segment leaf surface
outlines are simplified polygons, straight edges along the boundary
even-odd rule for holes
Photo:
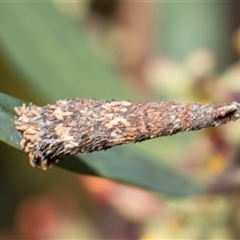
[[[21,134],[15,128],[14,124],[15,114],[13,108],[16,106],[21,106],[23,102],[15,98],[9,97],[9,96],[2,93],[0,93],[0,140],[5,143],[19,150],[21,150],[19,144],[19,143],[21,139]]]
[[[75,24],[61,15],[51,3],[14,3],[0,2],[0,31],[1,37],[0,46],[6,57],[16,68],[18,72],[22,74],[22,78],[28,87],[46,101],[52,101],[58,99],[80,97],[86,97],[108,99],[112,98],[121,99],[131,98],[115,75],[103,65],[91,51],[84,35]],[[202,187],[181,175],[156,158],[147,153],[132,144],[129,146],[122,146],[111,149],[105,152],[99,152],[83,155],[72,156],[63,158],[58,164],[61,167],[78,173],[95,175],[130,184],[143,187],[157,192],[176,195],[188,195],[202,192]],[[0,136],[0,140],[19,150],[19,142],[22,136],[14,129],[14,115],[13,108],[21,104],[22,102],[6,95],[0,94],[0,119],[1,123]]]
[[[196,194],[203,190],[200,186],[194,183],[180,175],[172,169],[142,151],[138,151],[130,146],[120,146],[106,151],[98,152],[81,155],[64,157],[57,165],[61,167],[78,173],[104,177],[121,182],[138,186],[162,193],[178,195],[185,195]],[[13,109],[16,106],[20,106],[23,102],[7,95],[0,93],[0,140],[13,147],[20,150],[19,143],[21,139],[21,134],[15,129],[14,125],[15,115]]]

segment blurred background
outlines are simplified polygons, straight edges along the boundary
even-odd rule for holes
[[[87,1],[36,1],[26,2],[18,1],[0,2],[0,92],[41,105],[61,98],[86,97],[104,99],[172,100],[182,102],[190,102],[195,101],[204,103],[240,100],[240,65],[239,61],[240,47],[240,3],[232,1],[185,1],[123,1],[117,0],[105,1],[89,0]],[[45,172],[30,167],[25,155],[0,143],[0,239],[176,239],[240,239],[240,172],[239,123],[232,123],[227,126],[153,140],[138,144],[139,148],[165,162],[175,170],[193,181],[198,181],[204,184],[206,191],[200,194],[182,198],[166,195],[119,183],[106,179],[75,174],[55,166]],[[155,185],[166,184],[157,181]]]

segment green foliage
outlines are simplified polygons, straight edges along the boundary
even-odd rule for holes
[[[115,75],[108,70],[93,54],[90,50],[86,40],[78,27],[64,17],[53,7],[51,3],[25,3],[17,4],[1,3],[0,16],[1,45],[6,57],[11,61],[18,71],[22,73],[21,77],[27,88],[31,89],[40,97],[46,101],[64,98],[82,97],[101,98],[112,98],[121,99],[132,98],[117,80]],[[58,165],[63,168],[83,174],[89,174],[103,177],[130,184],[139,186],[162,193],[177,195],[189,195],[202,192],[203,190],[200,186],[178,174],[175,170],[171,169],[159,160],[132,145],[113,148],[108,151],[68,157],[61,160]],[[14,117],[13,108],[20,105],[22,102],[6,95],[0,94],[0,140],[19,150],[20,135],[14,128]],[[14,16],[14,18],[9,18],[9,16]]]
[[[0,14],[0,28],[2,49],[8,58],[9,56],[17,69],[24,74],[24,81],[38,94],[43,97],[48,101],[64,98],[84,97],[104,99],[124,99],[129,97],[115,74],[107,69],[91,50],[86,38],[79,27],[69,20],[63,17],[51,3],[31,3],[11,4],[7,3],[1,3]],[[15,16],[11,19],[9,16]]]
[[[150,155],[131,147],[122,147],[117,147],[107,151],[82,155],[66,157],[57,164],[61,167],[78,173],[104,177],[122,182],[139,186],[152,190],[168,194],[185,195],[194,194],[200,192],[201,190],[200,186],[191,182],[178,174],[164,164],[151,157]],[[14,115],[13,108],[22,104],[21,101],[1,93],[0,96],[0,121],[1,125],[0,132],[0,140],[19,150],[20,150],[19,141],[21,140],[21,136],[14,126]]]
[[[14,124],[15,115],[14,110],[13,108],[16,106],[20,106],[23,102],[17,99],[8,96],[4,94],[0,93],[0,141],[1,141],[7,144],[12,147],[17,148],[15,149],[21,150],[19,143],[21,139],[21,134],[15,129]]]

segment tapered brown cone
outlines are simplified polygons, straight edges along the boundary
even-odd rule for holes
[[[23,133],[23,138],[20,144],[23,149],[28,153],[31,165],[45,169],[53,163],[58,161],[64,155],[69,155],[73,154],[104,150],[121,144],[138,142],[162,136],[172,135],[179,132],[195,130],[207,127],[214,127],[240,118],[240,104],[236,103],[209,104],[162,102],[144,102],[118,101],[112,100],[108,101],[102,100],[82,99],[78,98],[76,99],[59,100],[55,104],[39,107],[32,105],[15,108],[18,118],[15,123],[16,128]]]

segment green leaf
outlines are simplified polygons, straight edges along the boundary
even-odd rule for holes
[[[0,44],[5,53],[6,59],[10,59],[14,66],[18,69],[27,85],[34,90],[47,101],[64,98],[82,97],[101,98],[112,98],[121,99],[132,98],[126,92],[123,87],[114,74],[107,69],[94,55],[90,50],[87,41],[79,28],[60,14],[51,3],[14,3],[0,2],[0,28],[1,40]],[[178,174],[175,170],[171,169],[159,160],[132,145],[118,147],[102,152],[67,157],[61,160],[58,165],[64,168],[80,173],[104,177],[118,181],[139,186],[162,193],[178,195],[186,195],[198,193],[203,190],[200,186]],[[6,95],[1,95],[4,100],[10,103],[1,107],[1,139],[5,142],[14,147],[19,149],[17,143],[20,139],[20,135],[15,130],[13,124],[13,107],[20,104],[19,101],[10,97],[6,100]],[[3,130],[6,123],[9,130]]]
[[[152,156],[141,151],[137,151],[130,146],[119,146],[106,151],[90,153],[88,154],[75,157],[71,157],[63,158],[57,165],[75,172],[82,172],[82,167],[89,166],[92,171],[87,174],[95,175],[118,181],[124,183],[131,184],[164,194],[184,196],[201,193],[204,190],[202,186],[182,176],[162,162],[157,161]]]
[[[0,93],[0,141],[1,141],[19,150],[20,150],[19,141],[20,143],[21,138],[21,134],[15,129],[14,124],[15,115],[13,107],[17,106],[21,106],[23,102],[17,99],[10,97],[7,95]]]
[[[61,167],[79,173],[103,177],[118,181],[143,187],[155,191],[167,194],[184,195],[199,193],[202,189],[199,185],[195,184],[181,176],[161,162],[159,162],[148,154],[141,151],[137,151],[128,146],[119,146],[121,147],[116,147],[107,151],[92,153],[84,155],[71,156],[63,158],[58,164]],[[22,105],[23,102],[7,95],[0,93],[0,121],[1,125],[0,130],[0,140],[19,150],[20,150],[19,143],[21,139],[21,134],[14,128],[14,119],[15,119],[13,107]]]
[[[85,97],[90,98],[123,99],[127,98],[127,94],[119,80],[114,73],[108,70],[100,60],[94,54],[89,47],[88,40],[82,32],[78,25],[63,17],[57,10],[52,3],[14,3],[0,2],[0,28],[1,38],[0,45],[6,56],[11,59],[17,69],[24,74],[24,77],[37,93],[43,96],[49,101],[65,98]]]

